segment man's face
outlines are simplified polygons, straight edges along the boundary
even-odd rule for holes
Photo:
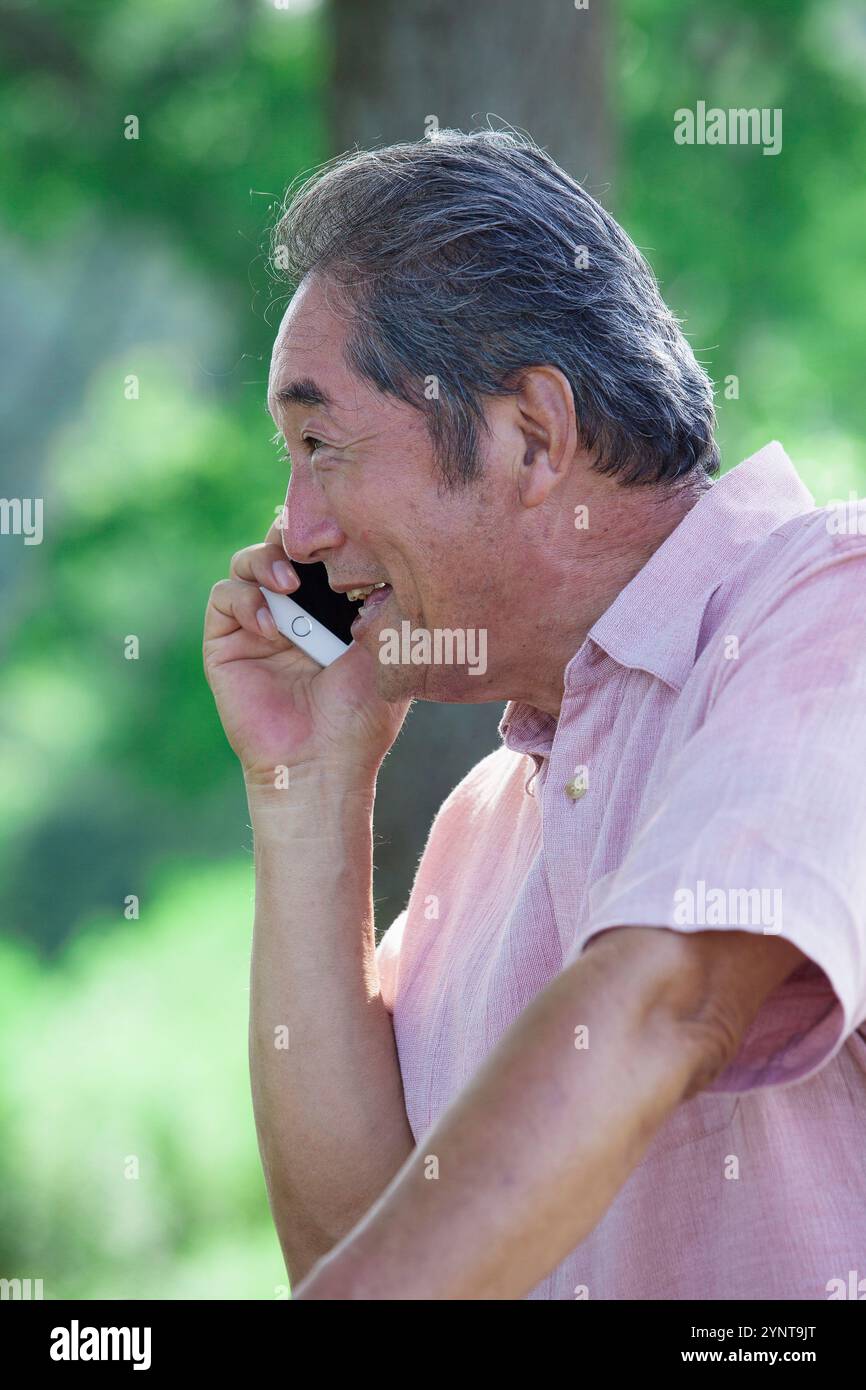
[[[497,698],[491,686],[492,673],[472,675],[467,665],[383,662],[380,634],[408,621],[412,629],[483,629],[502,610],[493,591],[508,566],[502,563],[503,528],[508,524],[504,499],[485,479],[449,493],[443,486],[422,415],[351,373],[343,359],[343,345],[351,325],[324,283],[311,276],[304,280],[285,313],[273,350],[267,404],[293,459],[286,501],[284,545],[289,557],[301,563],[323,561],[333,588],[362,587],[384,580],[390,587],[371,605],[354,639],[368,648],[377,662],[379,692],[386,700],[408,697],[461,701]]]

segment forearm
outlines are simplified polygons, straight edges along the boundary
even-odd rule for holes
[[[594,1229],[665,1119],[692,1088],[706,1057],[699,1040],[646,1002],[654,997],[611,977],[605,960],[590,953],[560,974],[521,1014],[476,1076],[425,1137],[374,1208],[299,1290],[301,1298],[420,1299],[518,1299],[524,1296]],[[586,1024],[589,1046],[575,1048],[575,1028]],[[438,1161],[438,1177],[431,1177],[431,1155]]]
[[[248,791],[255,849],[256,899],[251,966],[249,1051],[253,1107],[271,1207],[292,1281],[296,1282],[356,1224],[398,1170],[414,1144],[405,1109],[391,1018],[381,999],[376,963],[372,890],[372,820],[374,781],[291,771],[287,790]]]

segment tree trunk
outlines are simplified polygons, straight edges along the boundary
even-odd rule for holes
[[[605,65],[611,26],[611,0],[587,0],[587,9],[576,9],[570,0],[497,0],[493,3],[462,0],[330,0],[329,13],[333,50],[329,129],[334,152],[424,137],[428,116],[435,116],[440,127],[471,128],[505,122],[527,132],[576,178],[586,182],[594,194],[612,179],[612,135],[608,112]]]

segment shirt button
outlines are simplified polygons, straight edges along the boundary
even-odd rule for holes
[[[578,776],[567,782],[564,789],[566,793],[572,800],[577,801],[585,795],[587,789],[582,776]]]

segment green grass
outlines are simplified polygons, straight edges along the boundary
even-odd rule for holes
[[[0,1119],[4,1134],[0,1164],[0,1275],[44,1279],[45,1298],[285,1298],[287,1277],[270,1217],[258,1158],[249,1089],[247,1051],[248,984],[253,882],[250,859],[212,866],[176,862],[163,868],[141,902],[139,921],[96,919],[79,932],[58,963],[46,969],[21,948],[0,944],[0,1044],[4,1060],[0,1089]]]

